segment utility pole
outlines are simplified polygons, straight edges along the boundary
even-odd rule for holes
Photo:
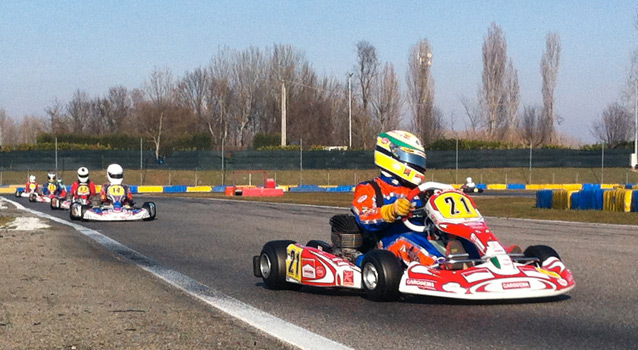
[[[282,81],[281,100],[281,147],[285,147],[287,143],[286,136],[286,109],[287,105],[286,96],[286,91],[285,82]]]
[[[352,96],[351,79],[353,75],[353,73],[348,73],[348,90],[349,110],[349,139],[348,148],[351,149],[352,147]]]

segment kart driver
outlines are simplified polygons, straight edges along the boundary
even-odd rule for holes
[[[25,192],[28,194],[34,193],[38,193],[39,189],[39,186],[36,180],[36,176],[34,175],[30,175],[28,180],[25,186]]]
[[[130,206],[134,205],[132,193],[129,186],[122,184],[123,180],[123,168],[118,164],[110,164],[107,169],[107,178],[109,182],[102,186],[100,194],[100,199],[103,205],[113,205],[109,195],[122,196],[121,204]]]
[[[466,179],[466,183],[462,186],[462,189],[469,192],[473,192],[476,187],[476,185],[473,181],[471,177],[467,177]]]
[[[75,201],[81,198],[89,199],[96,195],[96,187],[94,182],[89,179],[89,172],[88,168],[84,167],[80,167],[77,172],[77,176],[78,180],[73,183],[71,189],[71,200]]]
[[[51,197],[66,197],[67,193],[66,192],[66,187],[61,184],[61,183],[57,181],[57,177],[55,173],[49,172],[47,175],[48,182],[43,186],[43,195]]]
[[[374,154],[375,164],[380,170],[380,176],[370,181],[362,182],[356,186],[352,206],[358,224],[365,241],[376,240],[378,246],[388,247],[402,234],[411,231],[400,220],[412,210],[412,205],[406,198],[412,189],[424,181],[424,174],[426,170],[426,156],[420,140],[414,135],[406,131],[395,130],[379,134]],[[432,258],[421,262],[432,264],[441,253],[429,242],[424,246]],[[447,243],[447,254],[456,253],[461,253],[462,245],[457,241],[452,240]],[[415,205],[420,206],[420,199],[415,198]]]

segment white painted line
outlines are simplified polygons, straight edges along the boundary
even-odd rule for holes
[[[160,265],[151,259],[94,230],[85,227],[38,211],[27,208],[16,202],[0,196],[0,201],[9,202],[19,209],[33,214],[71,227],[110,250],[127,258],[135,264],[171,285],[212,306],[282,341],[303,349],[351,349],[351,348],[281,319],[231,297],[213,288],[200,283],[193,279],[176,271],[171,270]]]

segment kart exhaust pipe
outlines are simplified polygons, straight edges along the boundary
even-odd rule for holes
[[[260,256],[253,256],[253,272],[255,277],[262,277],[260,266]]]

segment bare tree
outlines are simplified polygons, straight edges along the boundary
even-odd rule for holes
[[[373,111],[373,133],[378,134],[384,131],[396,129],[399,127],[401,110],[401,96],[398,81],[394,67],[390,62],[385,64],[378,80],[378,88],[376,89],[372,99]]]
[[[486,123],[488,135],[493,137],[497,130],[500,112],[503,104],[503,88],[506,74],[507,52],[507,45],[502,28],[493,22],[488,30],[488,35],[485,39],[482,48],[483,68],[481,94],[482,94],[482,102],[487,110],[486,115],[487,119]]]
[[[460,101],[464,109],[465,113],[469,123],[470,130],[474,135],[479,127],[480,128],[482,120],[484,119],[481,113],[481,108],[475,104],[469,101],[467,97],[461,95]]]
[[[428,145],[436,139],[442,127],[440,118],[436,118],[434,104],[434,82],[431,75],[432,53],[431,47],[427,39],[423,39],[412,47],[409,58],[407,78],[408,92],[408,103],[410,104],[412,117],[412,128],[415,133],[420,136],[424,144]]]
[[[4,108],[0,108],[0,150],[5,144],[5,139],[4,134],[9,130],[10,126],[11,119],[8,117]]]
[[[541,71],[543,82],[542,88],[543,104],[542,114],[543,118],[543,128],[544,138],[550,143],[555,141],[555,124],[556,120],[554,103],[555,104],[554,92],[557,84],[557,77],[560,60],[561,47],[560,38],[557,33],[550,33],[546,35],[546,48],[541,61]]]
[[[69,131],[67,124],[67,116],[64,111],[64,107],[62,103],[56,99],[53,105],[45,108],[49,121],[50,126],[52,134],[59,134],[64,133]]]
[[[89,132],[91,129],[91,100],[89,96],[85,91],[77,90],[67,105],[66,109],[69,119],[69,124],[73,133],[80,133]]]
[[[543,117],[540,108],[536,106],[524,106],[520,129],[522,138],[526,145],[531,145],[535,147],[542,145],[545,141],[546,134],[544,132]]]
[[[375,82],[378,77],[379,62],[377,57],[376,48],[368,42],[363,40],[356,43],[357,57],[357,61],[354,68],[355,72],[355,76],[359,83],[357,89],[359,93],[361,105],[357,104],[353,105],[353,136],[357,140],[357,144],[365,149],[371,141],[373,141],[370,128],[370,117],[369,106],[375,85]]]
[[[600,120],[594,122],[591,130],[593,135],[599,140],[613,147],[623,142],[630,141],[633,135],[632,131],[633,119],[628,110],[619,103],[612,103],[607,106],[602,115]]]
[[[517,114],[520,102],[520,90],[517,71],[514,67],[511,58],[508,62],[504,79],[503,89],[501,101],[501,108],[499,108],[499,119],[497,126],[498,137],[503,140],[507,140],[512,138],[515,130],[518,125],[517,118]]]
[[[152,72],[151,77],[144,85],[144,91],[150,100],[150,103],[138,106],[138,131],[143,133],[151,139],[155,147],[155,158],[159,159],[163,138],[168,128],[168,122],[172,115],[171,115],[174,98],[174,84],[171,71],[167,68],[163,69],[156,69]]]

